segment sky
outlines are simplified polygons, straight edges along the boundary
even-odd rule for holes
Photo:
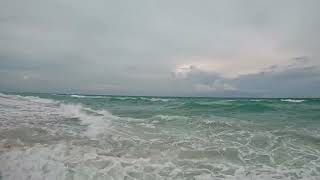
[[[163,0],[159,1],[149,0],[121,0],[117,1],[101,0],[0,0],[0,91],[68,93],[131,95],[183,96],[278,97],[320,97],[320,0],[259,0],[203,0],[199,1],[183,0]]]

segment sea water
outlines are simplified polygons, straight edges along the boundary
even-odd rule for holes
[[[103,96],[83,95],[35,94],[20,93],[22,94],[0,94],[0,179],[30,179],[35,180],[50,179],[54,180],[85,179],[130,180],[136,179],[153,180],[171,179],[175,180],[184,179],[193,180],[232,179],[236,180],[249,179],[286,179],[290,180],[301,179],[309,180],[320,179],[320,99],[279,99],[235,98],[197,98],[175,97]]]

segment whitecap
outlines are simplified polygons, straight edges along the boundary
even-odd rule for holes
[[[230,99],[225,101],[230,102],[234,102],[238,100]]]
[[[97,136],[98,135],[104,132],[110,126],[111,120],[119,119],[119,117],[113,115],[109,112],[105,110],[94,110],[90,108],[84,107],[82,105],[78,104],[61,104],[60,107],[64,116],[71,118],[78,118],[81,122],[82,125],[86,125],[88,126],[86,134],[87,135],[92,138],[96,138]],[[93,112],[97,114],[98,115],[89,114],[86,112]]]
[[[135,100],[138,98],[132,97],[123,97],[119,96],[121,97],[112,97],[119,100]]]
[[[282,102],[289,102],[298,103],[303,102],[306,100],[298,99],[281,99]]]
[[[62,121],[66,119],[79,119],[81,125],[87,125],[86,132],[83,134],[91,138],[95,138],[98,135],[104,132],[105,129],[109,128],[110,122],[112,120],[118,119],[119,117],[113,115],[109,112],[105,110],[95,110],[88,107],[85,107],[80,104],[68,104],[64,103],[54,100],[48,99],[32,96],[8,95],[1,95],[0,98],[1,104],[6,105],[5,113],[1,116],[9,121],[3,121],[1,126],[8,128],[14,128],[22,126],[33,127],[37,127],[51,131],[59,131],[59,127],[62,126],[71,131],[73,127],[65,127],[62,122],[58,124],[58,121]],[[14,119],[16,123],[11,123],[12,119]],[[58,127],[50,127],[55,124]],[[37,124],[42,124],[41,126]]]
[[[86,96],[81,95],[77,95],[73,94],[75,95],[70,95],[71,97],[80,98],[86,98]]]
[[[56,101],[51,99],[47,99],[34,96],[30,96],[22,97],[21,95],[21,97],[31,101],[33,102],[44,103],[48,104],[53,103],[59,103]]]
[[[259,99],[250,99],[250,101],[257,102],[261,102],[263,100]]]
[[[108,96],[103,96],[89,95],[70,95],[71,97],[78,98],[111,98]]]
[[[164,102],[172,101],[174,99],[162,98],[148,97],[140,97],[141,100],[143,100],[155,102],[159,101]]]
[[[150,101],[155,101],[153,102],[158,101],[167,102],[172,100],[170,99],[156,98],[151,98]]]
[[[167,121],[178,120],[186,120],[189,118],[184,116],[169,115],[160,115],[162,114],[154,116],[150,119],[158,119]]]

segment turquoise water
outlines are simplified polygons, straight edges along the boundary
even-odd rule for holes
[[[175,97],[143,97],[121,96],[68,95],[50,94],[32,94],[0,94],[0,135],[1,139],[0,148],[0,175],[5,179],[25,179],[29,177],[33,179],[320,179],[320,99],[274,99],[252,98],[197,98]]]

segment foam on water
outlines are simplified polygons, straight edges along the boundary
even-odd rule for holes
[[[98,109],[81,104],[80,97],[78,103],[64,103],[60,101],[33,97],[0,94],[0,176],[4,179],[110,179],[118,180],[123,179],[168,179],[200,179],[204,180],[219,179],[239,180],[244,179],[314,179],[318,179],[320,172],[319,128],[311,129],[304,127],[298,128],[294,126],[278,127],[267,121],[258,123],[251,121],[230,117],[208,116],[188,116],[183,114],[155,113],[144,118],[134,118],[115,115],[104,109]],[[166,101],[166,105],[172,101]],[[153,105],[161,103],[149,103]],[[183,107],[182,112],[186,112]]]
[[[318,179],[317,172],[316,166],[301,171],[298,167],[290,169],[281,164],[277,169],[272,167],[257,163],[257,167],[240,164],[246,160],[241,157],[238,150],[234,148],[228,148],[217,150],[198,150],[200,151],[181,150],[170,152],[156,153],[150,154],[145,157],[136,158],[124,155],[117,155],[104,149],[97,148],[93,146],[83,145],[79,146],[70,144],[63,143],[49,146],[37,145],[29,148],[21,149],[15,149],[5,153],[0,156],[2,177],[6,179],[69,179],[114,179],[118,180],[123,179],[201,179],[205,180],[216,179],[241,179],[298,179]],[[254,157],[255,162],[259,159],[266,161],[266,155]],[[229,162],[221,162],[224,156],[231,158]],[[211,162],[207,160],[209,157],[216,160]],[[240,163],[235,162],[232,158],[237,159]],[[298,163],[297,158],[293,163]]]
[[[113,97],[113,98],[121,100],[140,100],[144,101],[159,102],[157,101],[164,102],[173,101],[174,99],[161,98],[149,97]]]
[[[78,95],[70,95],[71,97],[80,98],[86,98],[88,96]]]
[[[89,137],[94,138],[99,134],[107,130],[110,125],[111,120],[118,119],[118,117],[114,116],[108,112],[106,111],[96,111],[89,108],[85,108],[79,104],[60,104],[60,108],[65,117],[72,118],[77,118],[82,121],[81,122],[82,125],[87,125],[87,129],[86,133]],[[95,115],[90,114],[86,113],[86,111],[95,113]]]
[[[114,99],[123,100],[136,100],[139,98],[133,97],[124,97],[118,96],[120,97],[113,97]]]
[[[139,99],[144,100],[155,102],[159,101],[164,102],[173,101],[174,99],[159,98],[148,98],[142,97]]]
[[[70,97],[79,98],[111,98],[107,96],[101,96],[87,95],[70,95]]]
[[[261,102],[263,100],[259,99],[252,99],[249,101],[257,102]]]
[[[1,102],[7,106],[11,106],[13,108],[7,108],[5,114],[1,117],[13,118],[17,121],[13,122],[15,123],[6,121],[2,123],[5,125],[3,127],[10,124],[11,125],[22,123],[26,126],[30,126],[32,124],[33,127],[37,127],[37,123],[46,125],[42,128],[50,129],[50,125],[52,125],[52,120],[57,125],[62,124],[66,118],[71,119],[75,119],[79,120],[81,125],[86,125],[88,130],[84,133],[92,138],[93,138],[103,131],[108,128],[112,119],[117,119],[118,117],[112,115],[107,111],[104,110],[96,111],[89,108],[86,108],[79,104],[66,104],[58,102],[53,100],[30,96],[26,97],[18,96],[6,95],[2,95],[3,99],[2,97]],[[6,127],[9,128],[15,128],[13,127]],[[91,111],[91,114],[87,113]],[[39,116],[36,119],[35,116]],[[70,127],[70,131],[73,129]]]
[[[163,121],[163,120],[165,121],[180,120],[184,120],[188,119],[188,117],[182,116],[174,116],[170,115],[172,116],[168,115],[157,115],[152,118],[154,119],[159,119]]]
[[[306,100],[298,99],[281,99],[281,101],[285,102],[289,102],[298,103],[303,102]]]

